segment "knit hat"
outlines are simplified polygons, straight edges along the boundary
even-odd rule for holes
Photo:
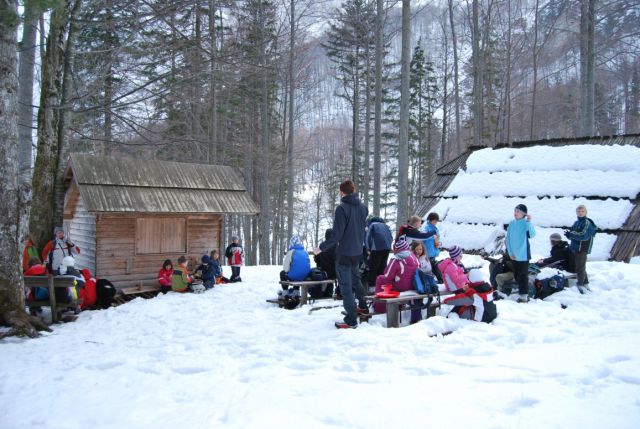
[[[518,204],[515,208],[515,209],[520,211],[524,214],[526,215],[528,212],[527,206],[523,204]]]
[[[64,232],[64,229],[63,228],[58,226],[54,228],[54,234],[57,234],[59,232]]]
[[[462,255],[462,250],[460,247],[453,245],[455,246],[450,247],[448,252],[451,259],[454,260],[459,259]]]
[[[205,255],[202,256],[201,261],[204,264],[211,264],[212,262],[210,256],[205,254]]]
[[[410,250],[410,246],[408,242],[406,240],[406,236],[402,234],[395,242],[393,248],[394,253],[398,253],[404,251]]]
[[[562,238],[560,234],[558,233],[554,233],[550,235],[549,239],[552,241],[562,241]]]
[[[232,238],[232,241],[236,240],[240,240],[239,239],[238,235],[232,235],[231,240]]]
[[[302,243],[300,237],[297,235],[293,235],[290,240],[289,247],[292,248],[300,246],[302,246]]]

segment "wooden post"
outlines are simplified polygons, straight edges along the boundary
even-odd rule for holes
[[[306,305],[308,300],[308,289],[309,285],[303,284],[304,285],[300,285],[300,306]]]
[[[386,302],[387,326],[387,328],[399,328],[399,303],[395,302]]]
[[[56,297],[55,298],[54,276],[50,274],[48,276],[48,285],[50,297],[50,303],[52,319],[52,323],[57,323],[58,321]]]

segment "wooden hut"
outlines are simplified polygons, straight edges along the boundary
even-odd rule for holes
[[[599,229],[594,245],[601,251],[591,255],[593,259],[607,259],[626,261],[640,254],[640,195],[637,191],[637,180],[640,170],[637,158],[628,159],[624,168],[609,164],[605,161],[619,150],[640,147],[640,134],[571,138],[513,142],[496,146],[493,150],[502,150],[508,156],[502,155],[504,165],[490,168],[478,168],[478,158],[487,160],[487,147],[473,147],[438,169],[417,212],[423,217],[430,211],[437,211],[443,221],[439,227],[449,235],[449,243],[446,239],[444,245],[465,243],[468,251],[482,251],[493,252],[500,249],[496,236],[496,226],[501,229],[501,213],[510,218],[512,208],[518,203],[528,201],[530,210],[535,209],[534,223],[539,231],[538,238],[546,251],[548,234],[568,228],[574,220],[573,209],[577,204],[586,204]],[[541,146],[549,153],[558,152],[563,165],[559,171],[549,171],[543,166],[536,166],[537,159],[531,159],[530,165],[523,165],[518,168],[509,168],[508,164],[528,150]],[[545,176],[556,173],[559,178],[569,180],[578,177],[585,189],[579,191],[564,189],[565,184],[540,190],[535,195],[525,183],[540,182]],[[581,148],[585,148],[604,159],[602,163],[584,164]],[[500,193],[492,192],[491,184],[498,185],[504,191]],[[619,177],[616,183],[606,183],[610,177]],[[555,150],[570,146],[576,146],[575,150]],[[486,189],[477,189],[479,183],[486,184]],[[623,193],[620,188],[630,188],[629,192]],[[550,213],[554,213],[553,219],[546,219]],[[471,161],[473,168],[468,168]]]
[[[72,154],[66,174],[67,183],[64,208],[64,225],[71,238],[82,250],[77,259],[77,266],[88,268],[99,277],[108,278],[119,287],[157,284],[157,273],[166,258],[175,262],[180,255],[199,259],[204,254],[222,247],[223,214],[257,214],[259,210],[243,186],[243,180],[235,170],[227,166],[211,165]]]

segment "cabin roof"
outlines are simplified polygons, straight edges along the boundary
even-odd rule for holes
[[[185,163],[180,162],[111,157],[73,153],[70,157],[70,162],[67,175],[75,181],[86,208],[90,212],[186,213],[257,214],[260,210],[245,189],[242,177],[232,168],[227,166]]]
[[[450,235],[445,245],[466,244],[469,250],[496,251],[498,230],[509,220],[514,206],[524,202],[534,214],[534,223],[540,235],[535,241],[540,241],[539,248],[546,251],[548,234],[569,227],[574,219],[573,210],[578,204],[587,204],[590,216],[601,229],[595,245],[601,247],[598,259],[628,260],[640,253],[640,195],[637,190],[640,173],[638,150],[640,146],[640,134],[513,142],[493,148],[473,147],[438,169],[423,197],[423,202],[417,213],[424,217],[430,211],[438,212],[442,221],[441,227]]]

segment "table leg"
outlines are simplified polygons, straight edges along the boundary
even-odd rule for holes
[[[386,303],[387,324],[387,328],[399,328],[399,303]]]

